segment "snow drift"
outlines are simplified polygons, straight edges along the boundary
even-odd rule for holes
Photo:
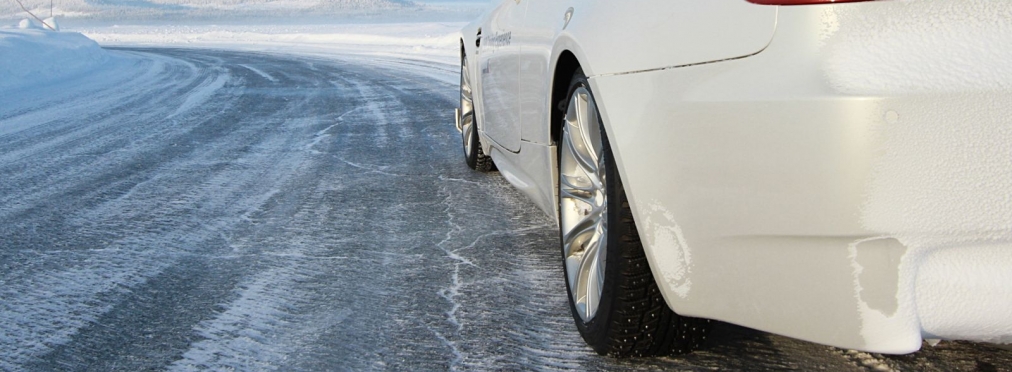
[[[465,24],[456,22],[418,22],[413,23],[301,25],[190,25],[138,26],[120,25],[114,26],[82,27],[77,30],[105,46],[132,47],[180,47],[269,52],[327,57],[354,55],[378,56],[430,61],[450,65],[458,64],[459,30]]]
[[[0,28],[0,93],[0,97],[20,88],[32,85],[50,84],[63,78],[86,73],[102,65],[109,59],[109,55],[94,41],[78,33],[48,31],[29,21],[22,21],[18,28]]]

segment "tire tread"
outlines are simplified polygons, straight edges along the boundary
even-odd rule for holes
[[[679,316],[669,309],[654,279],[640,241],[624,189],[616,195],[621,198],[618,218],[620,225],[618,229],[612,228],[612,232],[620,232],[619,240],[623,246],[619,248],[622,256],[620,294],[612,301],[613,313],[611,332],[608,336],[611,347],[605,354],[618,358],[631,357],[664,356],[688,353],[700,347],[709,329],[710,320]]]
[[[570,293],[571,311],[582,336],[593,349],[600,354],[619,358],[634,357],[664,356],[688,353],[700,347],[710,329],[710,320],[680,316],[673,312],[667,305],[655,280],[641,242],[626,193],[616,170],[606,132],[602,129],[602,139],[607,167],[608,228],[607,265],[601,303],[596,317],[585,323],[577,311]],[[579,68],[574,74],[569,91],[571,96],[577,87],[590,85]]]

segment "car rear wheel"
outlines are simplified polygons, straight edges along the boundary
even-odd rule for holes
[[[491,171],[494,167],[491,157],[484,154],[479,140],[476,116],[473,97],[472,82],[466,56],[462,54],[461,67],[460,98],[460,123],[463,146],[463,150],[466,164],[471,168],[479,171],[486,172]]]
[[[710,321],[680,316],[668,308],[653,277],[638,236],[632,214],[590,86],[582,71],[577,71],[570,84],[558,151],[560,232],[565,272],[572,313],[582,337],[599,354],[620,357],[666,355],[689,352],[699,347],[706,337]]]

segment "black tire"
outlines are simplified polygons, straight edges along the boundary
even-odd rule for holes
[[[474,148],[471,152],[471,156],[467,156],[467,152],[465,152],[465,161],[471,169],[481,172],[489,172],[497,170],[491,157],[484,154],[477,131],[473,131],[472,134],[472,141]]]
[[[467,66],[467,56],[462,52],[460,82],[460,94],[461,98],[460,107],[462,122],[469,117],[471,121],[472,130],[462,130],[461,132],[465,162],[472,169],[482,172],[488,172],[495,169],[492,158],[483,152],[478,133],[478,122],[472,94],[470,89],[465,90],[465,84],[469,88],[471,87],[469,79],[465,78],[469,72]],[[470,101],[470,109],[465,101],[465,99]],[[464,128],[468,128],[465,124]]]
[[[604,281],[601,290],[600,302],[593,318],[586,322],[578,312],[570,283],[569,275],[565,275],[572,313],[581,336],[597,353],[614,357],[634,357],[663,356],[688,353],[700,347],[710,330],[710,320],[686,317],[674,313],[667,305],[654,279],[639,237],[634,219],[619,176],[603,125],[598,119],[601,133],[606,180],[607,210],[605,219],[607,223]],[[578,70],[571,81],[566,100],[563,104],[566,113],[575,90],[582,87],[593,96],[590,86],[582,71]],[[563,146],[559,146],[561,159]],[[564,232],[560,228],[560,241]],[[563,261],[566,254],[563,245]]]

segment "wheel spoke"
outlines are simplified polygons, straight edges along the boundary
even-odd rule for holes
[[[578,283],[576,291],[577,303],[581,304],[586,314],[595,314],[600,300],[601,288],[597,279],[599,275],[599,260],[600,256],[598,250],[599,245],[596,243],[588,243],[589,247],[581,259],[579,264],[580,266]]]
[[[592,280],[597,280],[599,288],[603,288],[605,278],[605,274],[607,251],[607,220],[603,215],[600,222],[598,225],[598,231],[596,235],[597,243],[597,260],[598,276],[589,278]]]
[[[605,238],[603,224],[599,221],[577,235],[581,250],[567,257],[567,261],[569,270],[570,282],[574,283],[573,294],[579,311],[588,318],[593,316],[596,312],[604,282],[604,260]]]
[[[600,135],[599,119],[596,106],[593,102],[589,93],[582,89],[578,89],[574,94],[566,116],[566,124],[564,130],[568,134],[563,137],[563,156],[575,162],[595,188],[604,189],[603,168],[600,164],[603,158],[601,154],[603,150]]]
[[[581,313],[588,317],[592,317],[596,309],[603,280],[603,272],[601,268],[603,259],[600,253],[604,245],[604,206],[593,209],[563,237],[567,265],[567,273],[572,287],[573,295],[580,308]]]
[[[587,171],[588,175],[597,173],[598,167],[597,155],[594,150],[590,148],[590,144],[586,141],[581,133],[584,130],[579,127],[581,125],[578,112],[578,108],[571,106],[569,115],[567,114],[567,129],[570,135],[563,140],[568,142],[568,146],[569,154],[579,163],[580,167]],[[575,103],[580,101],[574,99]]]
[[[602,156],[603,147],[601,143],[601,138],[599,125],[600,120],[595,102],[591,99],[589,93],[584,93],[578,103],[577,117],[580,124],[580,138],[585,144],[588,154],[588,161],[593,161],[595,171],[599,169],[598,164]]]
[[[576,178],[581,180],[585,178],[594,190],[604,189],[602,173],[602,167],[591,159],[587,154],[581,151],[577,150],[577,146],[570,140],[571,136],[567,136],[563,143],[564,147],[563,160],[570,161],[575,165],[576,170],[583,174],[578,174]]]
[[[577,200],[591,206],[595,205],[595,195],[598,190],[593,187],[583,187],[574,185],[569,179],[568,177],[560,177],[560,196],[564,198],[569,198]]]
[[[593,319],[597,312],[604,283],[607,248],[607,212],[605,169],[600,122],[592,95],[585,87],[578,87],[572,94],[566,114],[560,144],[559,175],[560,223],[567,276],[574,305],[582,318],[586,321]]]
[[[472,92],[462,90],[461,95],[461,103],[462,113],[469,113],[473,112],[473,100],[470,94]],[[466,89],[470,89],[469,87]]]
[[[572,231],[563,237],[565,258],[582,258],[586,251],[586,243],[594,238],[592,234],[596,232],[596,227],[591,223],[587,226],[583,226],[578,230]],[[575,279],[574,274],[578,273],[580,266],[579,265],[572,267],[566,267],[570,274],[571,279]]]
[[[470,157],[474,150],[474,146],[473,142],[475,127],[473,97],[469,71],[466,58],[463,57],[461,67],[460,102],[461,114],[461,133],[465,156]]]
[[[589,216],[578,223],[569,231],[563,236],[563,239],[565,247],[565,252],[567,256],[578,254],[584,249],[584,245],[590,239],[586,239],[588,234],[596,233],[599,218],[597,218],[600,214],[598,213],[593,216]],[[579,248],[574,250],[574,247]]]
[[[473,137],[474,126],[473,123],[473,113],[466,116],[462,117],[462,138],[464,142],[465,153],[469,155],[472,148],[471,144]]]

